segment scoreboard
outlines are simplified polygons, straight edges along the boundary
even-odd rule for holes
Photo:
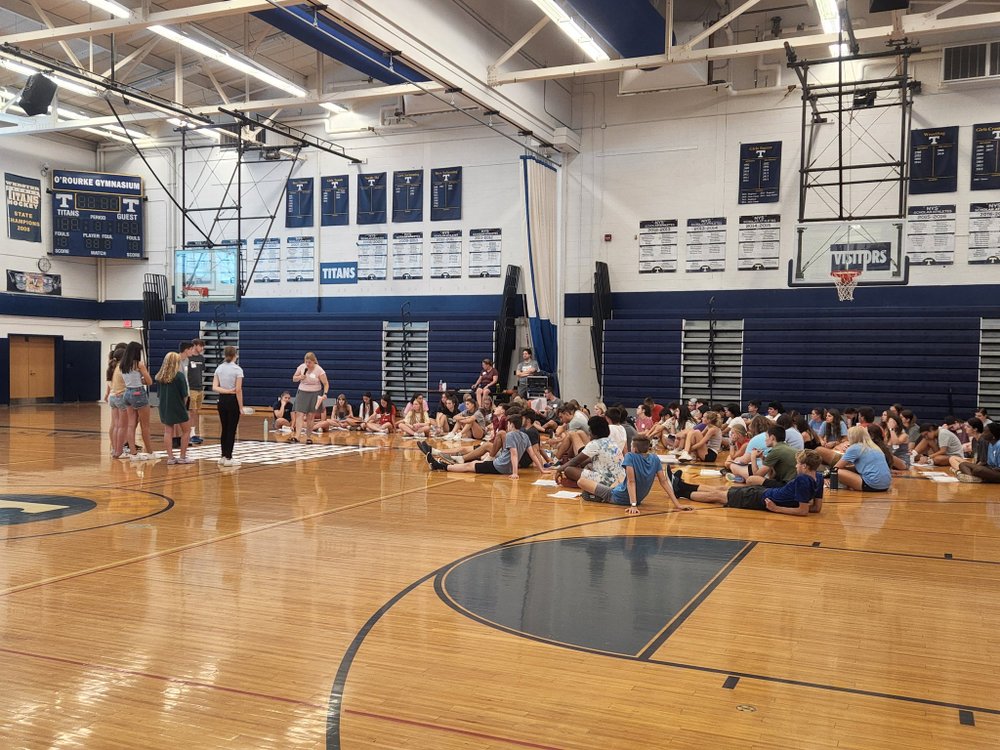
[[[145,259],[143,210],[144,198],[142,178],[138,176],[55,170],[52,179],[53,254],[57,255],[100,258]]]

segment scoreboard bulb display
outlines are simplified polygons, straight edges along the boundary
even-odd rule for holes
[[[67,256],[124,259],[145,259],[144,236],[144,194],[142,178],[138,176],[54,170],[52,181],[53,254]]]

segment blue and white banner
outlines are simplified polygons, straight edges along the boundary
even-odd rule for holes
[[[335,263],[320,263],[320,283],[324,285],[333,284],[357,284],[358,280],[358,262],[339,262]]]
[[[392,248],[393,280],[418,280],[423,278],[423,232],[398,232],[393,234]]]
[[[968,264],[1000,264],[1000,202],[970,204],[968,240]]]
[[[672,272],[676,272],[678,267],[678,223],[676,219],[664,220],[640,220],[639,229],[639,274]]]
[[[910,195],[955,192],[957,187],[958,150],[959,129],[956,125],[948,127],[917,130],[911,131],[910,165],[910,182],[909,191]]]
[[[906,252],[911,264],[938,265],[950,265],[954,264],[956,226],[956,205],[943,205],[913,206],[908,208],[908,215],[906,227]]]
[[[294,283],[315,281],[315,238],[311,236],[287,237],[286,242],[285,269],[285,281]]]
[[[344,174],[339,176],[327,176],[321,177],[321,226],[334,226],[349,225],[349,176]]]
[[[739,217],[737,269],[754,271],[779,269],[780,251],[780,226],[781,216],[777,214],[769,215],[751,215]]]
[[[388,235],[384,233],[370,233],[368,234],[359,234],[357,242],[358,258],[358,273],[359,279],[369,281],[386,280],[388,263]]]
[[[780,194],[781,150],[782,142],[776,141],[745,144],[741,144],[740,151],[739,205],[779,202]]]
[[[357,180],[358,187],[357,224],[386,224],[386,172],[381,173],[359,174]]]
[[[486,228],[484,229],[470,229],[469,234],[469,260],[468,277],[473,278],[499,278],[501,274],[502,242],[502,230],[498,228]]]
[[[977,124],[973,126],[973,138],[971,184],[971,190],[991,190],[1000,189],[1000,123],[993,123]]]
[[[419,222],[423,220],[423,170],[408,170],[393,172],[393,202],[392,219],[394,223]]]
[[[461,230],[437,230],[431,232],[430,267],[430,275],[432,279],[460,279],[462,274],[463,234]]]
[[[8,219],[8,235],[10,239],[37,243],[41,241],[41,184],[39,180],[23,177],[5,172],[5,183]]]
[[[714,272],[725,271],[727,236],[726,218],[722,217],[687,219],[687,255],[685,265],[686,272]]]
[[[293,228],[312,227],[314,223],[314,210],[313,206],[314,188],[314,178],[292,178],[287,181],[286,196],[286,228]]]
[[[462,220],[462,167],[431,169],[431,221],[437,221]]]

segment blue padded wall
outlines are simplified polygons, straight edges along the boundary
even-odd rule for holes
[[[606,322],[604,342],[603,399],[606,404],[622,403],[628,408],[633,408],[647,396],[651,396],[662,404],[675,399],[680,389],[681,347],[681,319],[613,319]],[[573,398],[573,393],[564,395]]]
[[[438,400],[432,395],[441,380],[447,383],[450,390],[467,389],[479,377],[482,358],[493,358],[495,342],[495,320],[481,320],[453,319],[453,320],[431,320],[429,333],[428,382],[427,388],[431,394],[428,400],[434,411]]]
[[[182,341],[191,340],[199,336],[199,321],[195,318],[182,318],[182,319],[152,322],[149,324],[148,339],[147,365],[151,376],[155,377],[167,352],[172,351],[177,351],[177,345]]]

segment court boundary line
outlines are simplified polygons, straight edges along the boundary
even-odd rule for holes
[[[53,536],[70,534],[96,530],[132,523],[155,517],[172,509],[175,505],[175,501],[166,495],[148,490],[130,489],[129,491],[156,496],[166,501],[166,506],[146,515],[124,520],[82,528],[60,531],[47,532],[30,535],[1,538],[0,542],[12,542],[24,539],[34,539]],[[96,486],[92,489],[104,489],[104,486]]]
[[[19,585],[0,590],[1,597],[85,576],[119,568],[172,554],[178,553],[252,534],[356,508],[394,498],[419,490],[419,488],[403,490],[351,504],[291,518],[275,521],[264,525],[182,545],[114,562],[37,581]],[[426,485],[426,490],[458,481],[453,478],[439,483]]]

